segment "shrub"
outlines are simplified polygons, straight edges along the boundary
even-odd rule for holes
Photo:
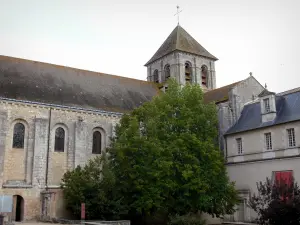
[[[278,184],[273,184],[268,177],[265,183],[259,182],[257,185],[258,195],[253,195],[250,200],[250,205],[253,209],[258,215],[257,223],[261,225],[296,225],[300,224],[300,190],[298,185],[292,181],[287,186],[283,181],[280,185]]]

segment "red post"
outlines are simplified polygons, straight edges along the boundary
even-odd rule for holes
[[[85,218],[85,203],[81,203],[81,220],[84,220]]]

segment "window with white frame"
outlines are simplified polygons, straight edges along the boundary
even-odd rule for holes
[[[237,150],[239,155],[241,155],[243,153],[242,140],[241,138],[237,138],[236,140],[237,144]]]
[[[296,145],[295,136],[295,132],[294,128],[289,128],[291,129],[287,129],[288,139],[288,146],[291,147],[295,147]]]
[[[265,113],[270,112],[270,107],[269,98],[263,100],[264,104],[265,112],[267,112]]]
[[[268,150],[272,150],[272,140],[271,133],[265,133],[265,141],[266,149]]]

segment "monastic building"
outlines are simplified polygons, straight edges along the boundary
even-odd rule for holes
[[[216,88],[216,77],[215,64],[218,59],[202,46],[178,24],[146,65],[147,69],[147,81],[133,79],[23,59],[5,56],[0,57],[0,194],[13,196],[13,211],[7,215],[14,221],[30,220],[40,216],[59,218],[68,216],[65,210],[60,186],[61,178],[66,171],[74,169],[78,165],[83,165],[90,159],[104,152],[114,134],[114,127],[124,113],[128,112],[150,100],[162,91],[168,91],[166,81],[171,77],[175,78],[180,84],[193,83],[199,84],[204,89],[204,102],[215,102],[218,109],[220,147],[228,163],[229,176],[237,182],[241,193],[242,204],[247,205],[249,193],[253,193],[256,179],[254,162],[260,165],[265,165],[261,160],[268,160],[266,164],[273,166],[261,166],[264,175],[271,174],[277,165],[271,161],[277,159],[281,169],[296,170],[291,164],[279,160],[282,155],[293,158],[296,163],[299,147],[299,124],[287,127],[276,121],[290,121],[300,120],[300,108],[294,106],[300,104],[296,99],[300,90],[293,91],[292,93],[277,95],[268,91],[251,75],[242,80],[220,88]],[[227,218],[233,220],[250,220],[252,215],[247,207],[242,206],[237,214]],[[283,154],[280,146],[280,134],[293,140],[293,150]],[[265,137],[263,133],[269,131],[268,141],[273,140],[279,142],[266,150],[263,146]],[[258,111],[263,107],[267,107],[265,99],[269,99],[269,111]],[[283,127],[289,129],[289,135],[284,135]],[[273,125],[276,132],[277,138],[273,138]]]

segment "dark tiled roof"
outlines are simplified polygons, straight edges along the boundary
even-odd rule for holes
[[[262,97],[270,95],[275,95],[275,93],[273,92],[271,92],[266,89],[264,89],[258,96],[258,97]]]
[[[204,94],[204,101],[205,103],[209,103],[215,101],[213,102],[219,103],[217,102],[227,101],[229,96],[228,96],[230,89],[231,89],[235,86],[241,82],[242,81],[239,81],[216,89],[209,91],[205,93]]]
[[[145,81],[83,70],[39,62],[16,58],[5,56],[0,56],[0,97],[54,104],[91,109],[96,109],[115,112],[126,112],[152,99],[152,97],[158,94],[158,90],[155,84]]]
[[[206,57],[214,60],[218,60],[216,57],[211,54],[203,47],[189,34],[180,26],[178,25],[171,33],[168,37],[153,56],[145,65],[146,66],[151,63],[176,50],[193,54]]]
[[[299,91],[286,94],[280,96],[276,95],[276,102],[277,116],[273,121],[269,122],[262,123],[260,102],[249,104],[244,107],[242,111],[241,116],[235,125],[228,130],[225,135],[230,134],[247,131],[250,130],[276,125],[293,121],[300,120],[300,89]]]

